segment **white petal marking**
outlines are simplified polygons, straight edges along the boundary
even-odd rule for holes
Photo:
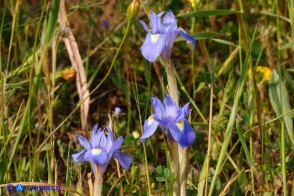
[[[151,41],[152,43],[156,43],[157,42],[159,38],[159,34],[151,34]]]
[[[93,149],[92,150],[92,155],[97,155],[101,154],[102,150],[99,148],[95,148]]]
[[[176,125],[179,129],[181,131],[185,130],[184,129],[184,121],[182,120],[178,122],[177,121]]]

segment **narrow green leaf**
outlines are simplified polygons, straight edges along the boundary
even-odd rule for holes
[[[198,17],[213,16],[226,15],[233,14],[242,13],[241,11],[229,10],[199,10],[201,11],[197,11],[181,14],[176,17]]]
[[[234,46],[235,47],[239,47],[233,43],[226,40],[224,40],[220,39],[212,38],[213,41],[226,45]]]
[[[48,151],[52,149],[53,149],[53,145],[51,144],[48,144],[44,145],[40,151]]]
[[[51,42],[54,35],[54,33],[56,28],[57,20],[58,16],[59,8],[60,1],[58,0],[53,0],[52,5],[51,12],[50,10],[49,18],[46,29],[45,40],[45,45],[49,46]]]
[[[271,104],[277,116],[280,116],[290,111],[291,110],[288,92],[286,86],[285,82],[280,80],[276,70],[273,70],[269,82],[269,95]],[[290,114],[288,114],[283,117],[283,119],[285,123],[288,136],[289,139],[293,147],[294,147],[293,125],[293,119]]]
[[[211,182],[211,184],[209,192],[209,196],[212,196],[214,189],[215,188],[217,179],[222,167],[224,159],[227,153],[227,149],[232,135],[232,132],[236,118],[237,110],[241,97],[243,90],[243,88],[246,77],[248,70],[248,65],[250,57],[251,50],[253,43],[254,42],[252,42],[250,46],[250,50],[248,52],[244,63],[241,72],[241,74],[238,81],[235,92],[233,108],[232,107],[231,114],[229,120],[224,137],[224,139],[221,150],[220,154],[215,171],[215,173]],[[255,31],[252,39],[253,41],[254,39],[255,35]]]
[[[240,126],[238,120],[236,122],[236,128],[239,138],[240,141],[243,149],[245,153],[247,161],[250,167],[252,165],[252,161],[250,153],[248,148],[244,137],[241,131]]]
[[[198,40],[207,39],[215,38],[216,37],[220,37],[221,35],[220,33],[212,32],[200,32],[190,35]],[[175,41],[177,42],[178,41],[185,41],[187,40],[182,37],[180,36],[179,35]]]

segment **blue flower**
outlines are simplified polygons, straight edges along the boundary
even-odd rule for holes
[[[143,44],[141,48],[142,55],[149,61],[154,62],[160,54],[164,60],[168,60],[170,57],[171,51],[177,34],[179,34],[192,43],[195,49],[196,44],[196,40],[191,36],[186,33],[183,29],[178,28],[174,15],[171,11],[167,12],[165,16],[163,17],[163,21],[160,19],[164,12],[157,14],[151,11],[150,14],[150,23],[151,29],[149,30],[147,26],[143,21],[139,20],[144,29],[147,31],[147,35]]]
[[[103,27],[108,28],[109,26],[108,22],[106,21],[108,20],[103,19],[101,23]]]
[[[107,127],[108,132],[108,136],[106,136],[103,130],[96,125],[93,128],[92,136],[89,143],[86,138],[78,134],[75,135],[78,137],[80,144],[85,148],[81,152],[71,155],[75,162],[91,161],[92,165],[97,164],[100,168],[101,176],[104,173],[109,162],[111,157],[114,156],[114,158],[118,160],[124,169],[128,169],[132,161],[131,157],[129,155],[119,151],[119,149],[123,142],[122,135],[114,141],[113,133],[111,129]]]
[[[192,127],[186,119],[190,112],[188,107],[189,103],[185,104],[182,108],[178,107],[174,101],[171,98],[169,94],[167,94],[164,100],[165,107],[162,103],[158,98],[152,96],[151,100],[155,113],[150,116],[144,123],[144,132],[139,141],[143,142],[152,135],[153,135],[156,130],[159,125],[164,132],[164,133],[175,140],[182,148],[184,148],[190,145],[195,141],[196,135]]]

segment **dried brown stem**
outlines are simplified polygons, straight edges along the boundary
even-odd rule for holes
[[[82,102],[80,110],[81,112],[81,116],[82,130],[86,130],[87,128],[87,122],[89,109],[90,101],[89,92],[86,75],[85,72],[82,59],[79,51],[77,43],[73,34],[70,30],[67,35],[63,37],[63,40],[66,46],[68,54],[70,58],[70,60],[77,74],[76,75],[76,81],[77,89],[80,101],[81,102]],[[60,7],[59,11],[58,20],[61,26],[61,28],[66,28],[70,25],[69,24],[66,13],[65,6],[65,2],[66,1],[62,0],[60,2]]]

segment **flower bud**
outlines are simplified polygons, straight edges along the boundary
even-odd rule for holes
[[[129,21],[134,19],[137,15],[139,10],[139,0],[133,0],[133,2],[128,6],[127,13],[127,17]]]

